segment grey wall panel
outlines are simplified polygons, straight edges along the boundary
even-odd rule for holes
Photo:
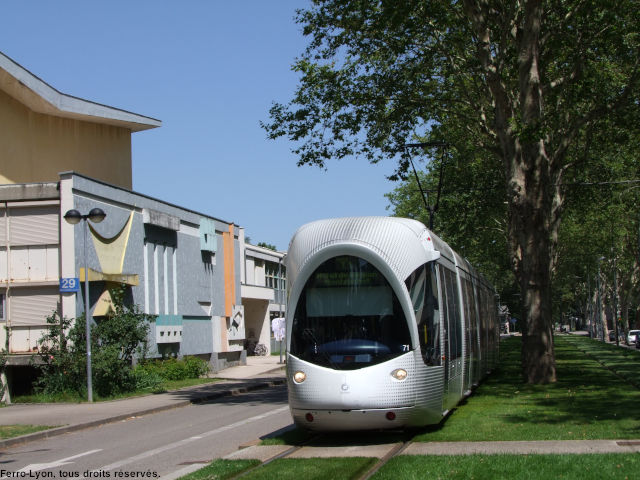
[[[183,325],[184,329],[182,343],[180,350],[181,355],[186,355],[207,354],[213,352],[212,337],[213,339],[212,323],[210,318],[193,319],[183,318]]]

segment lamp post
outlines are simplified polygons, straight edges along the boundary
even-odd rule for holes
[[[87,380],[87,388],[88,402],[93,402],[92,387],[91,349],[91,316],[89,308],[89,288],[87,250],[87,229],[88,231],[87,219],[95,223],[99,223],[103,221],[106,216],[105,212],[99,208],[94,208],[86,215],[82,215],[78,210],[72,209],[67,211],[64,216],[65,221],[70,224],[75,225],[84,219],[85,225],[83,230],[84,234],[84,247],[85,291],[85,312],[86,334]]]

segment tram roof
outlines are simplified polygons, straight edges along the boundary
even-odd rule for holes
[[[375,251],[390,265],[400,280],[404,280],[419,266],[440,256],[453,268],[457,267],[488,285],[486,279],[464,258],[459,255],[443,240],[417,220],[397,217],[351,217],[324,219],[311,222],[300,227],[292,238],[286,258],[288,280],[293,283],[297,274],[312,256],[327,247],[339,244],[357,244]]]
[[[374,251],[388,263],[402,281],[416,268],[428,261],[436,259],[441,252],[453,260],[453,252],[447,244],[431,232],[421,223],[415,220],[395,217],[346,217],[314,221],[299,228],[292,238],[287,255],[287,272],[290,283],[294,281],[297,274],[304,266],[310,258],[320,251],[332,245],[359,245]]]

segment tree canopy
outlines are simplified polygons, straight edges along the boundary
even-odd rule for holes
[[[639,40],[636,0],[606,1],[436,1],[314,0],[310,8],[298,12],[297,18],[310,42],[293,66],[301,77],[291,102],[274,104],[270,111],[271,122],[263,124],[270,139],[285,136],[293,141],[299,164],[325,165],[328,160],[354,156],[376,162],[393,158],[398,162],[394,178],[403,178],[409,167],[408,153],[401,154],[404,144],[415,140],[444,140],[451,144],[459,162],[479,162],[478,171],[496,171],[496,193],[506,203],[503,220],[510,266],[520,291],[525,324],[523,335],[523,374],[528,383],[555,382],[555,366],[552,335],[552,306],[551,275],[557,261],[559,230],[569,190],[563,187],[567,176],[575,176],[600,160],[592,154],[594,133],[615,126],[621,130],[632,128],[621,120],[637,117]]]

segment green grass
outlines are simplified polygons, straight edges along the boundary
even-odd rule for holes
[[[356,458],[320,458],[298,459],[278,459],[252,472],[246,477],[255,480],[320,480],[333,479],[337,480],[358,478],[371,468],[378,459],[358,457]]]
[[[372,467],[378,459],[358,457],[356,458],[322,458],[300,459],[278,459],[249,473],[245,478],[265,480],[318,480],[333,479],[338,480],[358,478]],[[218,480],[230,478],[261,463],[256,460],[226,460],[218,459],[202,469],[180,478],[180,480]]]
[[[373,476],[371,480],[422,479],[485,479],[489,480],[504,479],[578,479],[582,480],[627,479],[640,478],[640,454],[591,454],[589,455],[498,455],[436,456],[402,456],[393,458]]]
[[[242,472],[260,464],[261,462],[257,460],[231,460],[217,459],[205,467],[187,475],[180,477],[180,480],[222,480],[230,478]]]
[[[24,435],[44,430],[47,430],[56,427],[50,426],[26,425],[2,425],[0,428],[0,438],[2,440]]]
[[[223,380],[216,378],[196,378],[198,379],[170,380],[164,381],[158,388],[152,391],[146,390],[141,390],[123,393],[106,397],[101,397],[94,392],[93,399],[95,402],[108,401],[139,396],[173,391],[188,387],[220,382]],[[55,395],[37,394],[23,395],[12,397],[12,403],[79,403],[87,401],[86,396],[80,396],[74,392],[67,392]]]
[[[416,436],[415,441],[460,441],[621,439],[640,437],[640,390],[601,365],[595,358],[606,358],[612,367],[625,371],[640,371],[640,355],[627,355],[634,352],[622,348],[612,352],[607,345],[582,337],[556,336],[555,343],[558,382],[548,385],[529,385],[522,382],[520,370],[520,337],[515,337],[501,343],[501,366],[467,400],[462,402],[443,423]]]
[[[618,347],[614,344],[609,344],[593,340],[585,341],[586,339],[578,337],[563,337],[567,342],[601,364],[606,368],[614,372],[620,377],[640,388],[640,372],[638,368],[640,365],[640,350],[623,348]]]

